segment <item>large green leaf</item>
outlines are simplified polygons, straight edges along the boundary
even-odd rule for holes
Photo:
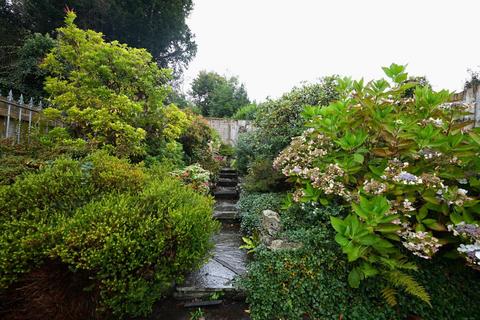
[[[361,271],[357,268],[353,268],[350,272],[348,276],[348,281],[349,285],[353,288],[358,288],[360,284],[362,276]]]

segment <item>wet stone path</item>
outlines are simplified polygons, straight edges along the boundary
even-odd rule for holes
[[[242,244],[241,234],[239,228],[240,219],[236,205],[239,196],[237,172],[233,169],[225,168],[221,170],[214,194],[216,201],[213,217],[222,223],[221,231],[213,237],[215,246],[211,252],[209,260],[198,270],[189,275],[181,286],[177,286],[174,295],[176,301],[163,311],[157,310],[156,314],[164,314],[168,309],[178,315],[178,317],[171,315],[171,319],[185,319],[184,314],[190,310],[196,310],[196,307],[205,307],[205,319],[250,319],[245,311],[248,307],[242,302],[243,294],[235,285],[235,278],[245,273],[247,256],[245,250],[239,249]],[[217,301],[212,301],[213,296]]]

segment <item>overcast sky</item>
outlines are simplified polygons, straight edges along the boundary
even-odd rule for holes
[[[480,30],[479,25],[480,1],[474,0],[328,0],[194,0],[195,7],[187,23],[196,36],[198,52],[185,74],[185,89],[200,70],[215,71],[222,74],[239,76],[241,82],[245,83],[250,98],[262,101],[268,96],[275,98],[304,81],[312,82],[325,75],[336,74],[369,79],[383,76],[381,67],[393,62],[408,64],[409,75],[425,75],[436,89],[461,90],[469,68],[477,69],[480,64]]]

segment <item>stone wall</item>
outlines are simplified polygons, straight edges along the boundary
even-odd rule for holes
[[[251,121],[245,120],[236,120],[220,118],[207,118],[209,125],[218,132],[223,142],[230,145],[235,146],[237,142],[239,133],[250,131],[254,128]]]
[[[467,111],[472,114],[464,117],[466,119],[471,120],[475,120],[474,125],[476,127],[480,127],[480,86],[476,86],[467,89],[462,92],[454,94],[453,98],[452,100],[466,103],[470,105],[470,109]]]

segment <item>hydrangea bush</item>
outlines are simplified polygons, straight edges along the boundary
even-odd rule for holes
[[[404,269],[415,270],[416,266],[408,260],[408,251],[417,256],[427,259],[440,252],[465,256],[469,264],[476,265],[480,259],[480,243],[478,239],[478,224],[480,209],[478,194],[480,187],[480,139],[479,130],[473,127],[465,104],[449,102],[451,94],[444,90],[435,93],[428,87],[416,86],[414,97],[405,96],[405,91],[415,87],[415,83],[404,83],[408,76],[404,66],[393,64],[384,70],[389,79],[374,80],[367,83],[346,78],[339,80],[340,99],[324,107],[307,107],[303,113],[309,128],[300,136],[293,139],[291,143],[275,160],[273,165],[297,185],[292,199],[301,202],[315,201],[324,204],[338,200],[352,211],[344,220],[331,216],[331,224],[337,232],[335,239],[353,265],[348,279],[351,286],[358,287],[362,279],[381,274],[394,286],[383,289],[383,294],[388,302],[395,303],[395,287],[400,287],[429,303],[429,296]]]

